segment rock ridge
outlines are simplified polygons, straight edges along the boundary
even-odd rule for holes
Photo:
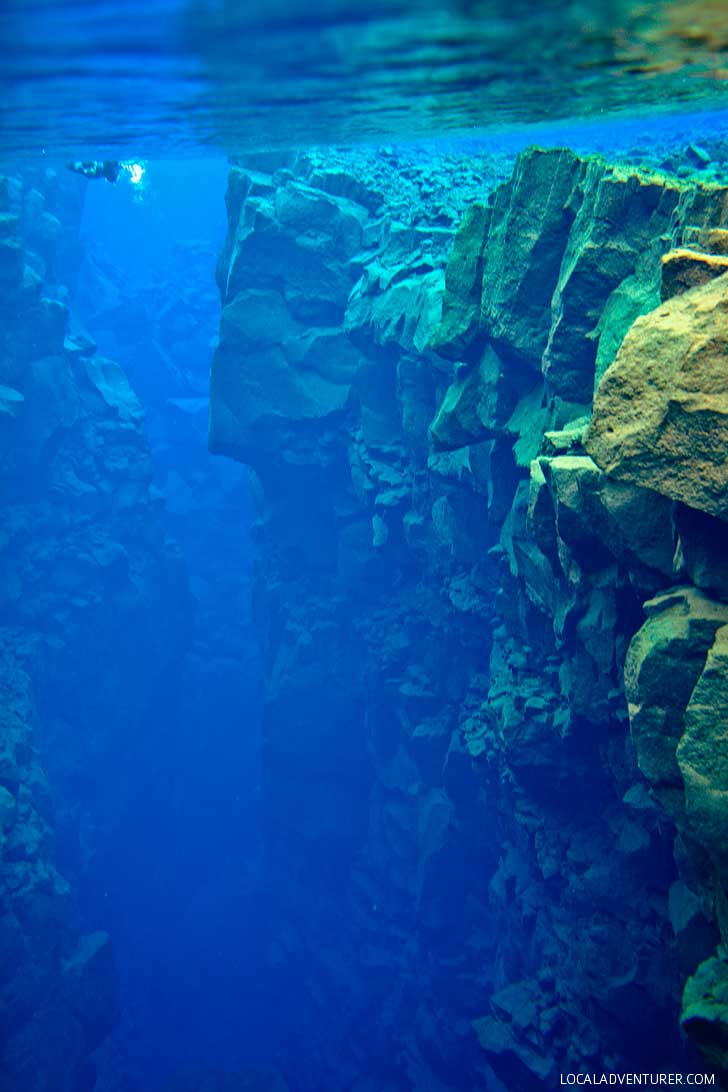
[[[725,290],[720,276],[661,302],[670,252],[702,253],[728,227],[728,191],[581,157],[567,150],[532,149],[518,156],[510,180],[470,187],[462,222],[436,223],[422,177],[406,207],[377,192],[379,160],[358,155],[328,168],[324,153],[263,171],[233,167],[228,192],[229,232],[218,271],[224,319],[212,370],[211,447],[250,464],[259,484],[258,603],[266,670],[263,795],[268,879],[277,901],[269,924],[279,960],[302,967],[306,1011],[288,1009],[287,1076],[304,1053],[311,1067],[296,1078],[305,1092],[325,1073],[331,1086],[458,1089],[499,1081],[516,1092],[551,1088],[559,1073],[579,1068],[691,1070],[702,1063],[725,1070],[723,984],[724,907],[722,735],[705,710],[722,709],[726,575],[720,557],[723,476],[719,330]],[[680,418],[682,431],[666,436],[657,412],[640,414],[625,392],[641,399],[667,340],[673,357],[656,390]],[[629,406],[640,427],[629,459],[612,457],[613,435]],[[694,350],[705,389],[685,388],[684,412],[673,401]],[[688,345],[693,323],[703,324],[705,352]],[[677,313],[685,341],[659,334]],[[677,1035],[681,989],[689,976],[682,1025],[688,1036]]]

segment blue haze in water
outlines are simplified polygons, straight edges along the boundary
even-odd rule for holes
[[[87,191],[80,228],[84,255],[73,300],[73,320],[122,366],[144,406],[156,486],[164,500],[163,525],[181,549],[196,607],[186,660],[174,666],[180,692],[162,695],[147,724],[150,740],[145,765],[135,771],[134,805],[106,859],[87,872],[87,916],[117,937],[127,1035],[135,1042],[135,1064],[150,1087],[176,1068],[169,1056],[235,1067],[257,1050],[256,1039],[240,1027],[238,1013],[252,1009],[250,956],[255,950],[256,911],[251,894],[259,840],[255,817],[259,774],[259,665],[250,615],[251,503],[244,472],[231,461],[210,458],[207,450],[208,364],[219,326],[219,300],[214,284],[214,266],[225,231],[223,194],[227,170],[224,160],[150,163],[144,192],[103,185]],[[159,725],[167,745],[154,741]]]
[[[0,1092],[20,1092],[26,1056],[36,1055],[38,1081],[23,1092],[391,1092],[456,1092],[472,1088],[476,1048],[465,1032],[489,993],[493,970],[482,967],[482,997],[463,1001],[445,970],[457,955],[438,939],[459,928],[462,905],[432,926],[422,950],[423,980],[443,993],[419,998],[417,981],[401,983],[401,1010],[431,1006],[432,1041],[443,1039],[439,1011],[459,1011],[458,1050],[429,1064],[427,1039],[417,1042],[417,1061],[387,1055],[389,1014],[378,1008],[401,964],[387,933],[348,1011],[328,982],[347,970],[351,939],[335,932],[361,905],[340,904],[350,866],[346,833],[326,858],[296,863],[317,885],[320,904],[306,904],[302,936],[292,935],[306,881],[281,891],[275,876],[287,876],[286,828],[316,828],[317,815],[297,814],[280,786],[316,781],[317,754],[298,771],[299,739],[280,763],[281,780],[262,770],[264,686],[286,688],[288,662],[262,663],[261,642],[274,648],[288,621],[285,579],[275,566],[263,567],[264,595],[253,590],[266,531],[258,506],[263,485],[238,461],[208,452],[209,373],[221,326],[216,264],[225,242],[228,157],[261,179],[276,168],[295,176],[307,154],[337,170],[348,154],[360,179],[381,164],[403,183],[426,173],[442,198],[448,239],[466,207],[509,176],[517,153],[532,144],[568,147],[685,176],[728,181],[723,41],[685,55],[679,35],[656,40],[651,23],[617,58],[607,29],[630,5],[509,5],[373,4],[370,11],[337,3],[268,10],[254,4],[11,4],[4,11],[1,146],[4,192],[3,231],[38,281],[38,297],[62,301],[65,341],[37,353],[32,338],[46,320],[9,313],[1,389],[20,392],[43,423],[16,429],[3,449],[2,485],[13,546],[3,548],[2,627],[33,685],[35,743],[47,788],[39,809],[53,838],[47,854],[73,894],[51,896],[64,910],[25,919],[25,957],[2,929],[14,896],[3,888],[0,979],[9,1042],[15,1069],[0,1078]],[[104,1013],[92,1063],[64,1068],[84,1047],[58,1045],[50,1031],[77,1001],[54,998],[53,958],[66,976],[73,945],[64,938],[102,930],[110,935],[119,988],[112,1002],[99,985],[85,1009]],[[482,871],[465,897],[484,898],[501,849],[480,832],[437,873],[443,887],[459,893],[463,870]],[[137,160],[145,169],[140,183],[87,181],[66,171],[66,158]],[[346,792],[358,801],[374,791],[366,749],[347,761]],[[391,804],[393,848],[361,837],[358,851],[397,869],[397,802]],[[86,361],[115,361],[78,410],[74,384],[88,384]],[[412,571],[374,574],[373,599],[419,579]],[[395,732],[394,713],[373,702],[371,734]],[[62,359],[69,373],[42,391],[43,361]],[[304,724],[324,696],[294,689]],[[46,982],[26,995],[12,978],[13,966]],[[554,73],[583,42],[590,64]],[[317,558],[300,556],[312,590],[319,595]],[[317,1056],[305,1057],[308,1021],[318,1024]],[[342,802],[342,820],[364,830],[368,819]],[[321,814],[329,816],[331,783],[320,778]],[[359,1040],[342,1049],[338,1029],[355,1026]],[[653,83],[633,75],[656,54]],[[407,926],[393,912],[400,948],[408,946]],[[539,68],[538,32],[554,50]],[[331,317],[313,313],[300,341]],[[504,1086],[489,1068],[481,1086],[500,1092]],[[560,12],[574,38],[559,44]],[[36,851],[12,856],[13,875]],[[36,1028],[26,1011],[51,1014]],[[298,496],[290,520],[307,518]],[[381,215],[399,198],[390,185]],[[297,550],[296,528],[280,549]],[[93,576],[84,568],[93,545]],[[380,347],[382,370],[392,358]]]

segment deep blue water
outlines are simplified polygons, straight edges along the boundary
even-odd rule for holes
[[[726,138],[724,40],[684,56],[672,37],[658,52],[665,68],[652,84],[634,74],[653,40],[648,34],[624,55],[598,31],[607,5],[559,5],[456,5],[456,10],[424,2],[405,7],[380,2],[365,10],[337,4],[269,12],[259,4],[7,4],[3,13],[0,142],[4,172],[40,189],[69,237],[68,246],[45,271],[47,290],[69,304],[67,334],[93,340],[100,355],[117,361],[141,405],[152,468],[152,502],[143,510],[168,541],[183,580],[171,589],[157,587],[160,613],[179,609],[178,620],[162,640],[167,649],[184,630],[179,658],[151,663],[144,698],[119,711],[124,679],[144,670],[131,624],[106,650],[109,682],[94,669],[81,697],[51,675],[40,700],[44,762],[57,815],[59,860],[76,883],[77,919],[83,930],[106,929],[113,939],[120,984],[120,1017],[99,1056],[98,1092],[207,1092],[195,1075],[281,1062],[294,1082],[287,1038],[308,998],[306,956],[287,959],[286,939],[271,935],[271,916],[280,913],[281,894],[261,882],[261,664],[252,597],[256,553],[254,483],[240,463],[207,452],[208,376],[221,316],[214,271],[226,232],[224,195],[230,156],[241,159],[274,148],[337,145],[392,149],[419,166],[444,155],[481,164],[491,157],[504,177],[516,153],[530,144],[563,145],[657,166],[673,157],[672,170],[689,145]],[[115,154],[139,161],[144,169],[142,184],[87,182],[65,174],[64,157]],[[321,870],[323,950],[351,908],[336,905],[337,885],[349,862],[334,855],[309,867]],[[100,631],[113,633],[119,604],[142,579],[127,571],[107,583],[108,613],[100,606]],[[114,721],[109,744],[75,746],[67,726],[83,722],[86,701],[98,722]],[[542,58],[537,36],[560,25],[560,12],[569,33]],[[470,860],[465,850],[441,879],[454,893]],[[392,1059],[391,1083],[376,1086],[384,1092],[430,1086],[400,1083],[402,1067]],[[51,566],[37,595],[52,597],[63,577]],[[67,503],[94,537],[94,518],[77,498]],[[589,63],[553,76],[581,44]],[[374,966],[366,986],[377,997],[388,969]],[[302,1058],[300,1088],[317,1087]],[[375,1092],[346,1073],[346,1088]],[[81,643],[69,651],[82,661],[88,650]],[[90,456],[103,462],[103,436]],[[673,78],[674,49],[684,67]],[[55,534],[52,516],[39,533]],[[327,1012],[335,1030],[341,1013]]]
[[[295,964],[270,982],[267,894],[260,886],[259,778],[260,668],[250,600],[253,557],[250,528],[254,515],[247,476],[238,464],[207,452],[207,380],[219,322],[219,300],[214,284],[215,264],[225,232],[223,195],[228,167],[224,159],[149,160],[145,162],[143,184],[83,184],[79,234],[82,259],[70,291],[70,332],[90,336],[104,353],[120,363],[143,406],[164,528],[179,546],[193,596],[192,636],[183,660],[172,665],[173,687],[167,680],[151,698],[137,729],[148,741],[134,744],[134,768],[118,771],[107,755],[85,771],[86,850],[79,901],[81,921],[89,928],[105,928],[113,937],[121,986],[121,1017],[100,1058],[100,1090],[162,1092],[175,1073],[230,1072],[279,1059],[298,985]],[[616,129],[593,122],[437,144],[436,151],[476,157],[495,153],[507,159],[534,139],[629,157],[630,148],[652,154],[722,128],[722,117],[663,119],[646,130],[639,118]],[[105,838],[102,856],[93,851],[94,808],[115,831]],[[431,145],[409,145],[406,154],[426,162]],[[68,844],[69,868],[79,867],[72,844]],[[457,871],[446,882],[457,889]],[[282,983],[291,996],[279,997]]]
[[[133,794],[134,808],[108,858],[88,873],[88,916],[116,936],[123,996],[127,1001],[122,1033],[134,1080],[150,1086],[187,1067],[210,1066],[232,1071],[268,1054],[265,1031],[252,1016],[248,1030],[241,1028],[240,1014],[254,1008],[256,938],[262,911],[255,901],[258,854],[257,795],[259,791],[259,664],[250,611],[252,505],[245,471],[231,461],[211,458],[207,450],[207,375],[219,321],[219,302],[214,283],[214,265],[226,230],[222,195],[228,170],[224,160],[149,163],[142,187],[89,186],[80,225],[84,255],[74,299],[74,319],[123,367],[144,405],[157,485],[165,501],[164,523],[170,537],[180,544],[194,599],[193,635],[186,661],[175,667],[184,683],[175,703],[167,693],[148,711],[151,742]]]

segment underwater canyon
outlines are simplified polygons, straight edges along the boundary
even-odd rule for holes
[[[703,149],[680,149],[666,166],[537,147],[499,156],[387,148],[242,155],[228,168],[225,235],[217,255],[189,244],[131,284],[81,237],[83,181],[43,169],[6,176],[0,189],[0,277],[5,293],[0,409],[2,413],[0,840],[0,1089],[4,1092],[454,1092],[470,1089],[546,1092],[570,1072],[728,1073],[728,758],[728,507],[727,420],[728,188]],[[215,256],[220,304],[209,293]]]

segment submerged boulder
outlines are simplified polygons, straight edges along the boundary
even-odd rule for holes
[[[583,567],[589,569],[605,561],[607,554],[630,565],[632,570],[650,569],[668,576],[672,573],[672,541],[669,502],[653,492],[610,480],[588,456],[566,454],[548,458],[542,457],[539,462],[553,499],[555,526],[562,541],[569,546]]]
[[[489,1057],[495,1071],[508,1087],[519,1091],[534,1087],[534,1082],[545,1083],[552,1081],[557,1066],[552,1044],[549,1040],[549,1033],[552,1029],[546,1016],[551,998],[535,978],[516,982],[500,990],[491,997],[489,1014],[472,1022],[479,1044]]]
[[[728,274],[673,299],[644,317],[638,318],[627,335],[616,358],[603,377],[595,396],[593,420],[585,438],[585,447],[596,463],[611,477],[649,488],[718,517],[728,519],[728,385],[728,344],[725,333],[728,316]]]
[[[685,788],[686,814],[691,831],[706,851],[722,876],[728,878],[728,625],[717,631],[713,644],[708,653],[704,669],[693,691],[685,713],[684,733],[677,747],[677,759]]]
[[[687,249],[675,249],[662,257],[662,300],[666,301],[691,289],[703,285],[728,272],[728,256],[706,254]]]
[[[488,439],[502,431],[514,407],[514,395],[504,380],[504,364],[491,345],[488,345],[479,363],[473,369],[462,368],[446,392],[430,430],[430,436],[434,447],[439,450],[456,448]]]
[[[725,959],[711,957],[700,964],[693,976],[688,979],[684,989],[682,1003],[681,1026],[702,1053],[710,1065],[724,1075],[728,1070],[728,964]]]
[[[664,807],[676,818],[683,813],[683,782],[675,752],[683,734],[685,712],[718,630],[728,623],[728,605],[716,602],[694,588],[679,587],[662,594],[645,604],[647,620],[630,642],[625,663],[624,680],[632,735],[639,767],[650,783]],[[696,709],[696,733],[700,734],[699,714]],[[685,762],[693,755],[690,750]]]

